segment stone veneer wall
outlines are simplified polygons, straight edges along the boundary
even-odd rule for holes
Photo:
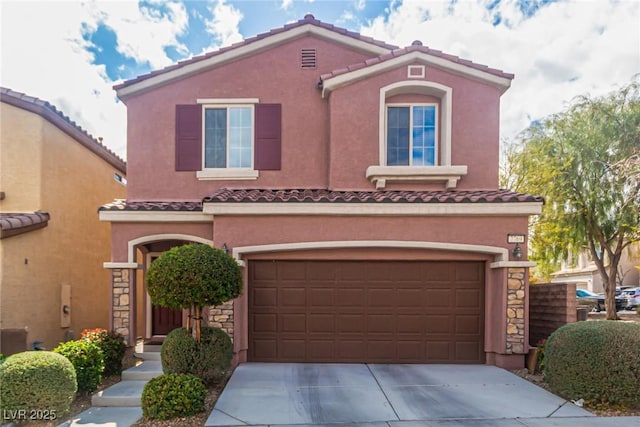
[[[525,274],[526,270],[523,268],[508,268],[508,275],[507,302],[507,321],[506,354],[523,354],[525,351]]]
[[[550,334],[563,325],[577,321],[576,284],[555,283],[553,284],[538,284],[530,286],[529,291],[530,298],[529,317],[530,345],[535,347],[540,340],[548,338]]]
[[[112,320],[113,330],[125,337],[126,342],[129,342],[129,337],[130,315],[131,310],[130,303],[130,275],[128,269],[112,269],[112,295],[113,299],[112,306]]]
[[[229,301],[220,305],[209,309],[209,325],[215,327],[219,328],[225,331],[231,338],[233,341],[233,331],[234,327],[233,312],[233,301]]]

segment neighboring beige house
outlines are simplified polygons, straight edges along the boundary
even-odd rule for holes
[[[551,274],[551,283],[575,283],[578,289],[586,289],[593,292],[599,293],[603,293],[604,289],[601,277],[595,264],[587,252],[583,252],[577,256],[571,257],[561,265],[561,269]],[[629,250],[624,252],[619,267],[619,286],[640,286],[640,251],[640,244],[637,243],[629,248]]]
[[[110,289],[106,284],[110,277],[101,264],[110,254],[110,225],[98,220],[96,210],[103,202],[125,196],[126,163],[49,103],[5,88],[0,89],[0,328],[2,332],[0,351],[6,355],[32,347],[35,343],[49,350],[71,336],[78,337],[83,328],[108,327]]]

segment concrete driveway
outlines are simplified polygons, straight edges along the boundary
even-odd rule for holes
[[[633,424],[599,423],[606,418],[597,418],[587,411],[550,393],[507,371],[493,366],[481,365],[290,364],[263,363],[246,363],[237,367],[207,420],[206,426],[285,425],[319,425],[335,423],[348,423],[372,427],[481,426],[535,426],[632,425],[640,419],[625,419]]]

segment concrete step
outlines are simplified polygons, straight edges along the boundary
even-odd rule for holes
[[[144,386],[149,381],[145,380],[130,380],[126,381],[122,381],[97,393],[92,396],[92,406],[101,407],[130,407],[141,406],[141,397]]]
[[[135,357],[140,359],[154,361],[160,361],[161,359],[161,354],[162,353],[153,351],[153,352],[139,352],[133,353]]]
[[[143,352],[158,352],[158,354],[161,350],[162,346],[161,344],[144,344],[143,347]]]
[[[127,369],[122,372],[122,381],[133,380],[145,380],[147,381],[153,378],[162,374],[162,366],[160,361],[145,360],[144,362],[134,367]]]

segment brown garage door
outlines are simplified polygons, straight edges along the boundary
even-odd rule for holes
[[[484,264],[479,262],[409,262],[353,261],[250,261],[249,266],[249,338],[248,357],[249,361],[278,362],[452,363],[484,363],[483,338],[484,326]]]

